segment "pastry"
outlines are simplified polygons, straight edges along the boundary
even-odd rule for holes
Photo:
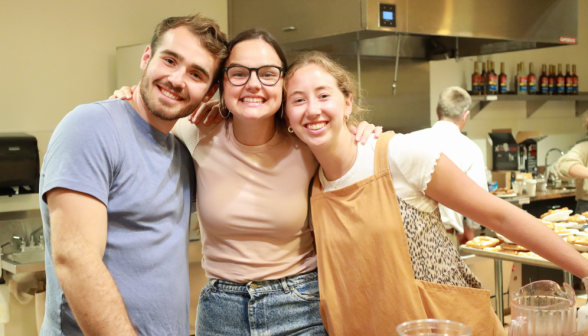
[[[514,250],[509,250],[500,248],[498,251],[499,252],[508,254],[517,255],[518,255],[519,252]]]
[[[509,195],[514,193],[514,191],[513,189],[503,188],[499,188],[491,192],[492,194],[497,195]]]
[[[547,216],[558,212],[568,210],[568,208],[566,207],[559,209],[552,209],[545,213],[540,216],[541,220],[542,219]]]
[[[588,237],[584,236],[580,236],[570,235],[572,236],[568,236],[566,239],[568,243],[577,245],[588,246]]]
[[[545,259],[533,252],[519,252],[518,255],[521,256],[533,258],[540,259]]]
[[[570,233],[571,231],[566,228],[561,226],[555,225],[555,230],[554,228],[555,233],[560,234]]]
[[[472,240],[467,242],[465,246],[470,247],[482,249],[486,247],[493,247],[499,244],[500,242],[498,239],[490,237],[484,236],[480,236],[476,237]]]
[[[520,246],[521,245],[503,243],[500,246],[501,249],[506,250],[521,252],[529,252],[529,250],[524,247]]]
[[[568,222],[572,222],[576,223],[583,224],[587,223],[586,219],[584,219],[584,217],[580,215],[576,214],[577,215],[569,216],[567,220]]]
[[[486,251],[496,252],[500,252],[500,247],[496,246],[494,247],[486,247],[482,249]]]
[[[541,222],[551,229],[554,230],[555,230],[555,225],[551,222],[541,220]]]
[[[582,216],[587,217],[588,217],[588,211],[585,212],[584,213],[583,211]]]

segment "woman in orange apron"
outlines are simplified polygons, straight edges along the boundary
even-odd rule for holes
[[[478,186],[436,148],[433,139],[421,139],[419,134],[381,136],[379,140],[372,139],[363,147],[357,147],[348,127],[360,109],[353,101],[357,91],[350,74],[321,53],[311,52],[302,55],[291,67],[286,77],[286,106],[289,129],[308,145],[322,166],[314,179],[311,201],[313,223],[318,256],[319,284],[321,291],[321,312],[324,325],[330,335],[396,335],[395,327],[405,321],[428,318],[447,319],[463,323],[471,327],[476,335],[503,335],[504,331],[490,304],[490,296],[460,257],[458,252],[445,234],[436,202],[440,202],[469,218],[502,234],[511,240],[532,250],[563,268],[581,277],[588,275],[588,261],[536,218],[488,193]]]

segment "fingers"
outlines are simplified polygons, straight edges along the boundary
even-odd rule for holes
[[[202,120],[206,120],[209,115],[212,111],[213,107],[218,105],[219,100],[214,99],[216,100],[211,100],[205,103],[201,104],[196,112],[191,115],[190,120],[193,124],[199,124]],[[211,119],[210,123],[207,124],[206,122],[203,124],[207,125],[211,123],[213,119]]]
[[[374,132],[374,136],[377,140],[378,139],[380,135],[381,135],[383,131],[383,127],[381,126],[377,126],[376,128],[375,126]]]
[[[219,115],[219,111],[220,109],[219,104],[215,104],[217,105],[214,105],[210,111],[210,112],[204,121],[204,125],[210,125],[214,122],[215,122]]]
[[[375,125],[362,121],[357,127],[356,137],[356,141],[361,143],[363,144],[367,143],[367,141],[376,128]]]
[[[115,99],[119,98],[124,100],[128,100],[132,99],[132,95],[136,88],[136,85],[132,87],[124,86],[119,89],[114,91],[113,95],[112,95],[107,99]]]

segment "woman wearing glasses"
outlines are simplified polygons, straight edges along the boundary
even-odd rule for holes
[[[197,208],[202,236],[203,256],[202,265],[209,280],[201,292],[196,323],[196,335],[326,335],[321,319],[316,256],[313,234],[307,220],[309,183],[318,167],[318,163],[306,145],[286,131],[282,108],[283,77],[287,63],[284,53],[273,37],[263,30],[248,30],[237,35],[228,45],[229,57],[222,66],[224,70],[224,77],[220,84],[221,101],[212,101],[202,106],[199,114],[207,115],[211,109],[220,109],[221,123],[207,122],[195,126],[185,119],[178,121],[173,132],[186,144],[194,159],[197,175]],[[364,133],[372,133],[373,128],[370,124]],[[123,96],[124,88],[114,96]]]

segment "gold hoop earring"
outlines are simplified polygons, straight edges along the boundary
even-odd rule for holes
[[[350,118],[349,115],[344,115],[344,120],[345,122],[349,121]]]
[[[294,132],[292,127],[290,126],[289,125],[287,129],[289,133],[293,133]]]
[[[229,117],[230,116],[230,112],[226,107],[224,100],[224,98],[221,98],[219,106],[219,114],[225,119]],[[228,112],[226,116],[223,115],[223,111],[226,110]]]

